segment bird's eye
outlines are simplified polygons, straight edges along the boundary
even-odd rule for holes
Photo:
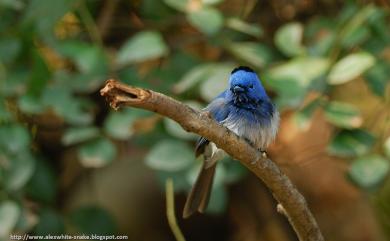
[[[248,86],[250,87],[248,88],[253,88],[253,84],[252,84]]]

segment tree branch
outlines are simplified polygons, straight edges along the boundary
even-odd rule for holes
[[[111,107],[117,110],[122,106],[129,106],[144,109],[158,113],[179,123],[186,131],[195,133],[204,137],[213,142],[227,153],[233,158],[238,160],[264,182],[267,187],[271,190],[274,197],[282,206],[288,219],[301,241],[322,241],[324,240],[315,219],[310,211],[304,198],[298,191],[286,175],[282,173],[276,164],[235,134],[219,124],[206,113],[195,110],[167,96],[150,90],[129,86],[121,83],[115,80],[108,80],[104,88],[100,90],[101,95],[106,97]]]

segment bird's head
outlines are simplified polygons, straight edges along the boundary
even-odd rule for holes
[[[230,94],[234,102],[234,104],[242,106],[255,104],[262,100],[269,99],[257,75],[250,67],[241,66],[234,69],[231,73],[229,82],[230,86]]]

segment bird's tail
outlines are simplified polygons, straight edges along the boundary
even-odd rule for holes
[[[216,168],[216,162],[210,166],[207,165],[207,161],[204,161],[196,181],[186,201],[185,206],[183,212],[183,218],[187,218],[193,214],[197,211],[202,213],[207,207],[209,200],[211,192],[213,181],[214,176]]]

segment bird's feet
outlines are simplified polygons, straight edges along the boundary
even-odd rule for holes
[[[262,149],[258,149],[259,152],[261,152],[262,158],[267,158],[268,156],[267,152],[266,151]]]

